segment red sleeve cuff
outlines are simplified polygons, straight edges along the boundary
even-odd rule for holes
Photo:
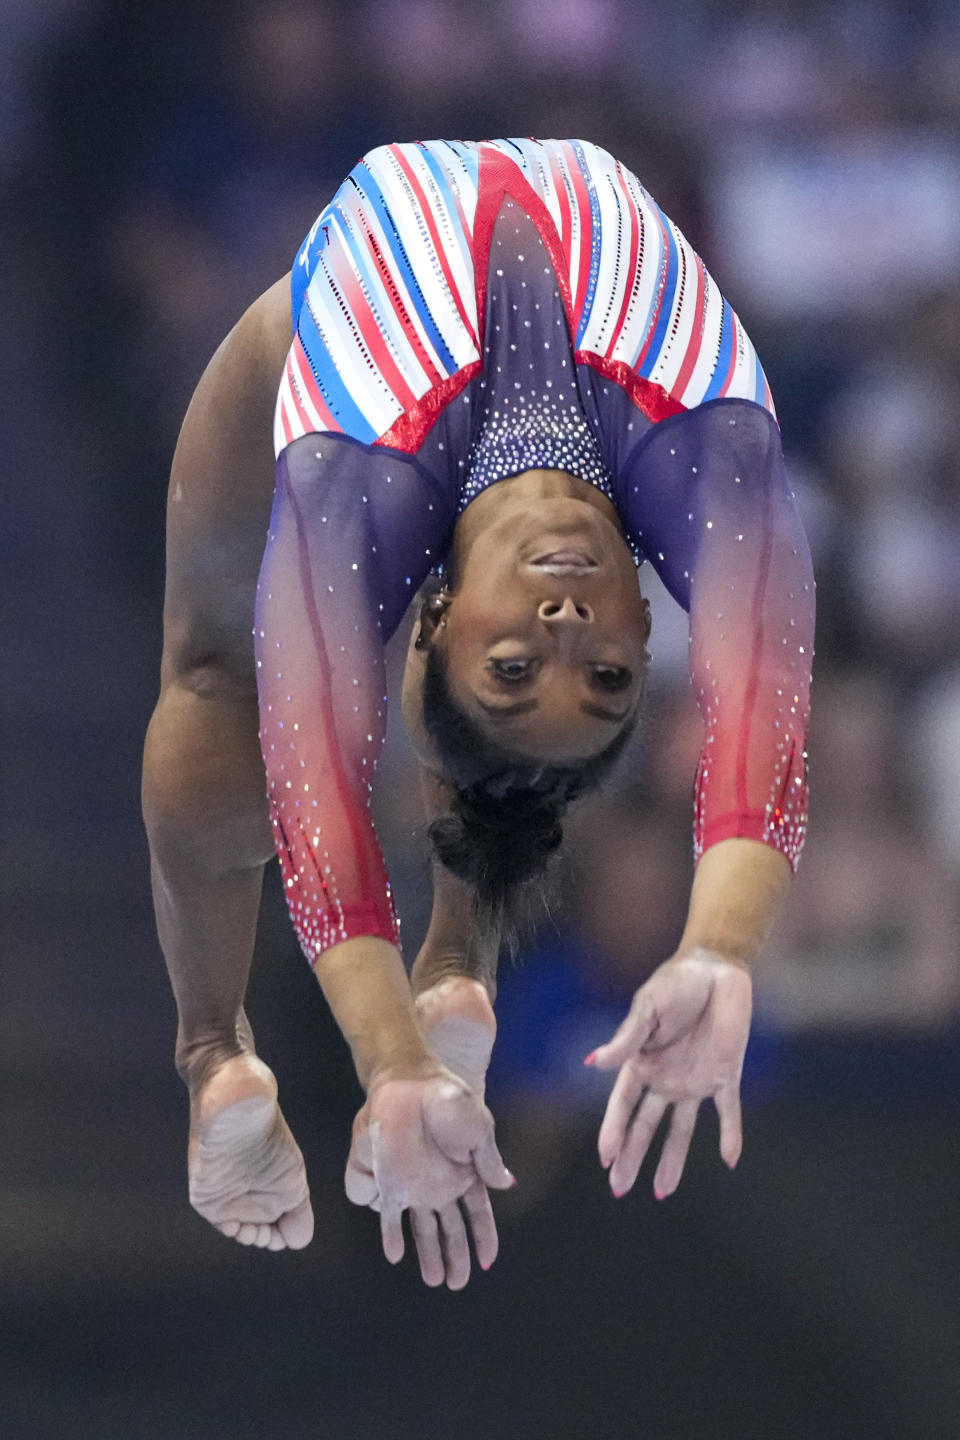
[[[731,812],[715,818],[697,830],[694,847],[696,864],[709,848],[724,840],[732,838],[749,838],[765,844],[783,854],[796,873],[806,834],[806,814],[792,815],[780,806],[761,811]]]
[[[379,938],[399,948],[400,944],[399,922],[392,908],[384,909],[375,903],[361,903],[347,905],[333,904],[315,915],[295,914],[295,926],[302,951],[311,965],[327,950],[347,940],[368,936]]]

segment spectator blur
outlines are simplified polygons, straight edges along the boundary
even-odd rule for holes
[[[960,1020],[960,160],[960,6],[949,0],[140,0],[0,0],[0,381],[5,399],[0,583],[5,584],[0,1009],[0,1383],[3,1439],[188,1440],[532,1436],[662,1440],[957,1440],[958,1388],[956,1117]],[[677,944],[691,877],[692,788],[701,727],[686,671],[686,620],[645,565],[639,580],[653,607],[652,668],[642,724],[613,786],[572,813],[548,922],[500,976],[499,1037],[488,1085],[503,1151],[521,1183],[496,1200],[502,1259],[458,1297],[423,1292],[412,1265],[389,1272],[375,1242],[376,1218],[346,1206],[341,1171],[358,1092],[349,1057],[297,948],[274,870],[268,872],[248,1013],[307,1158],[319,1224],[312,1247],[289,1261],[227,1244],[188,1211],[183,1172],[184,1102],[170,1063],[176,1021],[156,942],[137,792],[141,743],[158,684],[165,490],[180,418],[207,359],[248,303],[286,271],[314,217],[364,150],[391,139],[578,134],[618,154],[690,238],[757,343],[776,401],[793,485],[811,538],[819,586],[809,843],[789,900],[757,968],[756,1017],[744,1078],[747,1148],[733,1176],[716,1161],[716,1122],[706,1105],[679,1195],[655,1206],[647,1168],[631,1197],[614,1204],[595,1159],[596,1124],[611,1083],[581,1060],[621,1019],[632,991]],[[430,899],[417,771],[394,704],[374,802],[412,956],[425,928]],[[398,635],[387,659],[395,696],[405,643]]]
[[[18,271],[59,340],[44,352],[46,392],[76,437],[70,507],[73,528],[85,517],[117,574],[117,594],[138,599],[145,647],[155,646],[166,469],[184,407],[207,358],[244,306],[287,268],[311,220],[361,153],[376,142],[437,134],[583,134],[628,163],[689,236],[753,334],[770,378],[820,580],[810,842],[800,877],[757,979],[760,1011],[787,1035],[797,1027],[937,1027],[956,1016],[960,990],[955,929],[960,881],[960,423],[954,398],[960,373],[960,10],[940,0],[738,5],[681,0],[669,7],[604,0],[553,5],[400,0],[350,5],[308,0],[246,0],[240,5],[50,1],[18,10],[3,43],[15,73],[0,118]],[[559,909],[531,952],[545,1016],[572,1045],[569,1015],[550,988],[611,1013],[677,941],[690,874],[690,799],[700,726],[686,677],[684,619],[644,569],[654,599],[653,672],[645,729],[617,786],[572,821]],[[409,750],[394,726],[381,774],[381,812],[411,945],[422,931],[427,891],[424,864],[409,839],[420,825]],[[62,472],[49,464],[35,480],[36,525],[64,505]],[[544,1037],[540,1078],[568,1072]],[[534,1067],[517,1052],[514,1089],[531,1089]],[[7,334],[27,333],[23,312]]]

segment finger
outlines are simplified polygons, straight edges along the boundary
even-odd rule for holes
[[[657,1027],[657,1016],[654,996],[647,985],[636,992],[627,1016],[610,1041],[596,1049],[587,1061],[602,1070],[618,1067],[633,1054],[644,1046],[651,1037]]]
[[[259,1226],[254,1222],[243,1222],[240,1225],[235,1237],[238,1242],[244,1245],[249,1246],[255,1244]]]
[[[613,1194],[619,1198],[633,1186],[667,1106],[667,1101],[654,1092],[648,1090],[639,1107],[630,1127],[623,1146],[610,1169],[610,1183]]]
[[[350,1152],[345,1172],[345,1189],[347,1197],[354,1205],[371,1206],[378,1197],[379,1189],[374,1173],[358,1165],[353,1151]]]
[[[416,1207],[410,1210],[410,1224],[419,1259],[421,1275],[426,1285],[433,1287],[441,1285],[445,1279],[446,1269],[438,1231],[438,1222],[435,1213],[428,1209]]]
[[[516,1178],[506,1166],[496,1144],[491,1124],[489,1134],[473,1152],[472,1157],[476,1172],[480,1180],[487,1186],[494,1189],[508,1189],[517,1184]]]
[[[241,1223],[235,1220],[231,1220],[220,1223],[216,1227],[220,1232],[229,1238],[236,1238],[241,1227]]]
[[[402,1210],[394,1206],[384,1206],[380,1215],[382,1245],[385,1256],[391,1264],[397,1264],[404,1256],[405,1248],[402,1224]]]
[[[446,1282],[449,1289],[454,1291],[462,1289],[468,1282],[470,1274],[470,1258],[467,1234],[463,1218],[458,1204],[455,1202],[439,1212],[439,1220],[443,1250],[446,1266]]]
[[[690,1143],[695,1126],[699,1105],[699,1100],[687,1100],[675,1104],[669,1129],[654,1179],[654,1192],[659,1200],[675,1191],[681,1179]]]
[[[741,1156],[743,1143],[742,1132],[742,1118],[739,1088],[739,1081],[720,1089],[714,1098],[720,1124],[720,1152],[724,1161],[731,1169],[736,1166]]]
[[[462,1196],[462,1203],[468,1219],[478,1263],[483,1270],[488,1270],[497,1257],[499,1245],[495,1220],[489,1194],[484,1184],[478,1181]]]
[[[373,1171],[374,1167],[373,1146],[373,1137],[369,1123],[358,1116],[354,1123],[351,1138],[350,1155],[355,1164],[362,1170]]]
[[[623,1146],[629,1125],[644,1088],[643,1080],[636,1065],[631,1061],[623,1065],[611,1091],[598,1139],[598,1150],[601,1163],[605,1168],[609,1167]]]

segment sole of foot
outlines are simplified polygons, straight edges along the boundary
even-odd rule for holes
[[[200,1215],[225,1235],[243,1244],[274,1250],[303,1248],[313,1236],[314,1222],[303,1158],[278,1106],[276,1080],[268,1067],[252,1055],[229,1058],[214,1072],[191,1102],[191,1123],[188,1159],[190,1202]]]
[[[419,994],[416,1004],[428,1043],[441,1062],[473,1087],[482,1092],[496,1032],[496,1022],[492,1005],[486,989],[481,983],[465,977],[453,977],[440,982]]]

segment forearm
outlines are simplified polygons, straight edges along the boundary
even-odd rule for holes
[[[358,1079],[365,1090],[386,1077],[406,1077],[436,1072],[436,1064],[420,1032],[413,996],[399,951],[390,943],[376,936],[363,936],[344,941],[324,951],[315,962],[315,972],[327,1002],[352,1053]]]
[[[702,855],[695,873],[686,923],[677,953],[683,955],[698,949],[709,950],[747,965],[751,963],[769,931],[780,903],[788,888],[791,872],[789,863],[783,854],[769,846],[750,839],[732,838],[713,845]]]

